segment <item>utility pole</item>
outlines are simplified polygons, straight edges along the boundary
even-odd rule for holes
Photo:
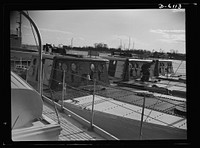
[[[119,46],[121,50],[122,48],[122,41],[119,37],[120,42],[120,46]]]
[[[129,39],[129,45],[128,49],[130,50],[130,36]]]
[[[71,40],[71,50],[73,47],[73,37]]]

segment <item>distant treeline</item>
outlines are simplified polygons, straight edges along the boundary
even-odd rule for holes
[[[112,55],[113,54],[117,53],[122,55],[138,57],[139,58],[162,58],[169,59],[182,60],[186,60],[186,54],[179,53],[171,48],[170,52],[165,52],[162,50],[159,51],[161,52],[155,51],[153,49],[153,51],[141,49],[135,49],[127,50],[129,49],[123,50],[120,48],[110,48],[106,45],[108,44],[99,43],[95,43],[94,46],[95,47],[89,46],[79,47],[75,47],[67,46],[63,45],[62,47],[58,47],[52,46],[50,45],[52,44],[47,44],[42,47],[49,45],[47,46],[51,46],[55,51],[56,50],[64,52],[62,49],[69,50],[73,50],[86,51],[86,52],[90,51],[94,51],[102,53],[108,53]]]
[[[116,48],[100,47],[93,47],[89,46],[85,47],[78,47],[62,46],[66,49],[76,50],[85,51],[90,51],[90,50],[99,52],[110,53],[112,54],[117,53],[121,54],[120,53],[125,54],[130,56],[131,55],[138,56],[140,58],[162,58],[169,59],[182,60],[186,60],[186,54],[178,53],[173,50],[171,51],[173,52],[166,52],[166,53],[162,51],[163,52],[152,51],[154,52],[147,50],[140,49],[128,50],[123,50],[119,48],[118,49]]]

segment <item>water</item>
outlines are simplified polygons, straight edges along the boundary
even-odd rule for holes
[[[177,75],[181,75],[186,76],[186,61],[176,60],[174,60],[172,61],[174,73]]]

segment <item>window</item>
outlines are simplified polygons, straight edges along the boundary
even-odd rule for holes
[[[36,65],[37,59],[35,57],[33,60],[33,65]]]
[[[168,63],[168,66],[171,67],[173,65],[170,63]]]
[[[101,72],[103,72],[104,66],[103,64],[99,64],[98,66],[98,70]]]
[[[62,65],[59,61],[58,65],[58,69],[61,70],[62,68],[61,67]]]
[[[91,72],[92,70],[94,73],[95,67],[93,63],[90,65]]]
[[[68,71],[67,70],[67,65],[68,64],[64,63],[62,65],[62,70]]]
[[[116,63],[115,59],[113,62],[113,65],[117,64]]]
[[[75,63],[73,63],[72,62],[71,67],[72,72],[76,72],[76,69],[77,67]]]
[[[129,69],[132,69],[133,67],[133,66],[130,62],[129,64]]]

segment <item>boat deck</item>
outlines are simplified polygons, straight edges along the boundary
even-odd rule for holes
[[[164,94],[168,94],[169,92],[174,96],[176,96],[186,98],[186,85],[185,83],[170,81],[164,80],[156,82],[156,83],[152,81],[146,82],[142,82],[139,80],[132,80],[128,81],[124,81],[116,82],[118,86],[124,87],[137,88],[135,89],[147,90],[152,92],[156,92]]]
[[[139,132],[141,121],[141,115],[142,107],[137,106],[126,103],[109,98],[95,95],[94,106],[94,124],[98,126],[111,134],[121,140],[138,140]],[[168,114],[152,110],[145,108],[144,113],[143,125],[142,130],[142,140],[175,139],[187,139],[187,119],[182,117],[175,116]],[[87,96],[79,97],[72,100],[64,100],[64,106],[68,109],[79,115],[87,120],[90,120],[91,116],[92,103],[91,103],[93,96],[89,95]]]
[[[66,114],[59,112],[59,116],[61,128],[62,128],[61,132],[59,136],[59,141],[80,141],[84,140],[85,141],[100,140],[104,140],[104,138],[103,138],[97,134],[93,132],[89,131],[85,128],[79,123],[68,116]],[[43,114],[45,115],[56,122],[58,122],[58,120],[55,112],[52,106],[50,106],[47,102],[46,104],[44,100],[43,110]]]
[[[95,95],[94,108],[95,111],[103,112],[109,114],[111,114],[123,117],[140,121],[141,119],[141,117],[142,107],[119,101],[110,98],[106,98],[101,96]],[[187,129],[187,128],[186,124],[187,120],[186,118],[176,116],[161,112],[146,108],[145,109],[144,115],[145,117],[144,121],[147,123],[152,123],[156,124],[161,125],[183,129]],[[87,110],[92,110],[92,100],[93,96],[91,95],[87,95],[89,96],[79,97],[72,100],[65,100],[64,102],[65,106],[66,104],[75,105]]]
[[[174,111],[174,107],[179,106],[185,108],[186,108],[186,99],[172,96],[155,93],[152,93],[152,95],[147,97],[145,105],[146,108],[151,109],[165,113],[172,114],[172,115],[183,116],[181,115],[177,115]],[[143,96],[140,96],[138,91],[133,92],[129,90],[133,89],[131,88],[123,88],[123,90],[120,90],[119,87],[115,87],[97,86],[96,89],[97,89],[96,94],[97,95],[108,98],[112,98],[112,99],[126,103],[127,103],[141,107],[143,104]],[[79,91],[68,88],[66,90],[65,100],[74,100],[75,98],[87,96],[92,94],[91,92],[93,88],[93,86],[85,86],[82,88],[78,88],[81,90]],[[53,93],[54,99],[61,101],[62,96],[62,92],[60,91]],[[50,98],[51,98],[51,96],[48,90],[44,90],[46,91],[43,91],[44,95]]]

